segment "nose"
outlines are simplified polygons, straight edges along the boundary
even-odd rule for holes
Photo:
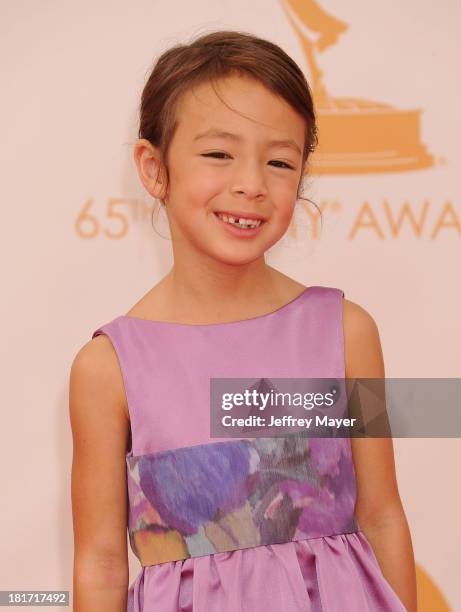
[[[233,178],[232,189],[232,193],[237,194],[244,194],[249,199],[255,199],[267,196],[267,189],[262,171],[256,162],[252,163],[246,162],[237,168]]]

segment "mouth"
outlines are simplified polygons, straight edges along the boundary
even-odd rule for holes
[[[260,226],[266,220],[262,216],[255,214],[256,215],[251,215],[247,213],[244,214],[236,212],[228,212],[214,211],[214,214],[222,221],[229,224],[233,225],[242,229],[254,229]]]
[[[258,215],[250,216],[248,214],[242,215],[239,213],[232,213],[214,211],[214,216],[223,227],[235,236],[251,238],[260,232],[262,226],[266,223],[266,219]]]

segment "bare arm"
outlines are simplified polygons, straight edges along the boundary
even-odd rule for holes
[[[405,514],[399,494],[395,471],[392,438],[351,438],[352,451],[357,480],[357,493],[356,514],[360,527],[366,536],[372,547],[384,576],[409,612],[417,612],[416,577],[415,564],[410,532]],[[383,379],[385,375],[383,358],[378,329],[372,317],[360,306],[347,300],[343,300],[344,325],[347,378],[368,378]]]
[[[82,347],[72,363],[69,390],[69,407],[73,441],[73,456],[71,486],[74,539],[73,612],[126,612],[128,584],[126,472],[125,457],[129,426],[124,389],[117,357],[109,339],[104,336],[98,336]]]

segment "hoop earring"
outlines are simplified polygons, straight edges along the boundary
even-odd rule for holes
[[[165,236],[159,233],[156,228],[154,224],[154,216],[156,213],[156,219],[158,219],[159,215],[161,209],[165,210],[165,206],[163,202],[159,200],[159,203],[156,208],[155,205],[152,212],[151,223],[152,227],[157,235],[166,240],[170,240],[171,242],[171,236]],[[164,214],[166,218],[166,214],[164,213]]]
[[[292,217],[288,229],[287,233],[292,239],[297,240],[299,230],[310,232],[312,227],[307,219],[308,215],[304,204],[300,210],[298,205],[300,200],[303,200],[315,206],[319,213],[320,219],[320,237],[322,236],[323,230],[323,214],[319,207],[311,199],[298,196],[296,199]],[[302,210],[302,218],[296,217],[297,213],[301,213]]]
[[[321,232],[323,229],[323,215],[321,210],[313,201],[308,198],[300,197],[298,197],[297,200],[304,200],[315,206],[319,213],[321,224]]]

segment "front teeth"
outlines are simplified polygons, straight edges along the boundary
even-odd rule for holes
[[[224,221],[244,228],[256,228],[261,224],[261,220],[252,220],[243,218],[237,219],[231,216],[226,215],[222,214],[218,214],[218,217]]]

